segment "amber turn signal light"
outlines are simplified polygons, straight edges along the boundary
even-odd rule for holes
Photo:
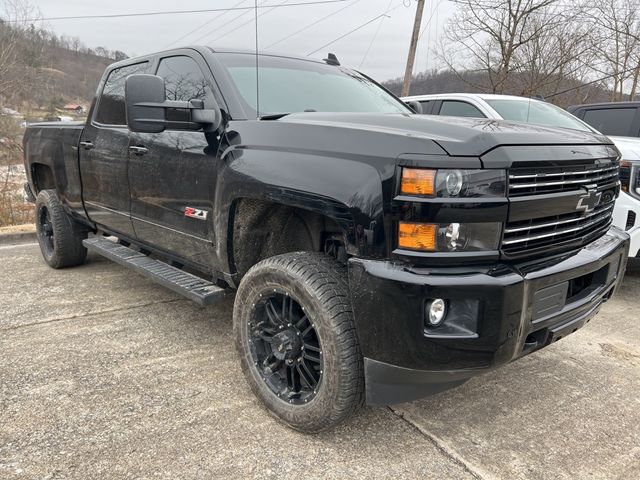
[[[424,169],[403,168],[402,171],[401,187],[400,188],[401,194],[414,195],[421,195],[430,196],[435,194],[435,184],[436,170]]]
[[[437,225],[433,224],[418,223],[400,222],[399,224],[398,237],[398,244],[400,248],[415,250],[431,251],[435,251],[437,246],[436,243]]]

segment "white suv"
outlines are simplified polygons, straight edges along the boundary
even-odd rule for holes
[[[566,111],[547,102],[524,97],[490,94],[450,93],[404,97],[402,100],[413,105],[417,102],[423,114],[495,119],[530,123],[548,126],[575,129],[599,133],[594,128]],[[613,217],[613,224],[630,234],[631,238],[630,257],[639,256],[640,246],[640,138],[610,136],[622,154],[620,177],[623,191],[616,202]]]

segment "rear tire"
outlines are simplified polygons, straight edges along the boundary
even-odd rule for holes
[[[363,364],[355,330],[345,267],[330,257],[316,253],[301,252],[276,256],[260,262],[251,268],[243,278],[235,298],[233,321],[237,350],[240,356],[242,369],[254,393],[274,416],[294,429],[307,433],[314,433],[331,428],[343,421],[362,405],[364,385]]]
[[[56,269],[75,266],[83,263],[88,252],[81,242],[87,238],[87,229],[69,216],[64,210],[54,190],[41,190],[37,196],[36,203],[36,227],[38,240],[43,257],[49,266]]]

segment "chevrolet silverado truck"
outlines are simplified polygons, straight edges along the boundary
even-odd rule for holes
[[[252,391],[277,418],[299,431],[316,432],[338,424],[363,404],[384,405],[409,401],[460,385],[469,379],[547,346],[576,331],[592,319],[621,282],[627,259],[629,236],[611,225],[613,204],[619,193],[619,153],[607,137],[584,132],[482,119],[439,118],[419,115],[367,76],[341,66],[333,54],[324,61],[196,47],[166,51],[109,65],[100,83],[85,124],[30,124],[24,139],[27,192],[36,203],[37,236],[44,259],[53,269],[81,265],[90,249],[202,304],[212,304],[235,290],[233,330],[240,363]]]

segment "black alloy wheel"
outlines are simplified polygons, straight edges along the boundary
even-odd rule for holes
[[[305,308],[287,292],[274,289],[272,291],[261,293],[253,314],[247,325],[248,331],[249,347],[255,368],[270,390],[281,399],[295,405],[309,402],[316,396],[323,374],[323,356],[321,344],[313,321],[305,312]]]
[[[46,205],[41,205],[37,213],[37,230],[41,238],[41,245],[43,249],[43,254],[49,256],[53,254],[54,248],[54,231],[50,211]]]
[[[294,429],[307,433],[314,433],[332,428],[353,414],[364,402],[364,382],[363,361],[358,342],[353,316],[346,266],[332,258],[318,252],[292,252],[268,258],[257,263],[242,278],[235,298],[233,315],[234,333],[242,370],[253,392],[271,414]]]
[[[35,220],[38,242],[44,259],[48,265],[54,268],[63,268],[82,264],[86,257],[87,251],[82,242],[87,238],[88,229],[72,218],[65,210],[55,190],[44,189],[39,192],[36,199],[36,216]]]

